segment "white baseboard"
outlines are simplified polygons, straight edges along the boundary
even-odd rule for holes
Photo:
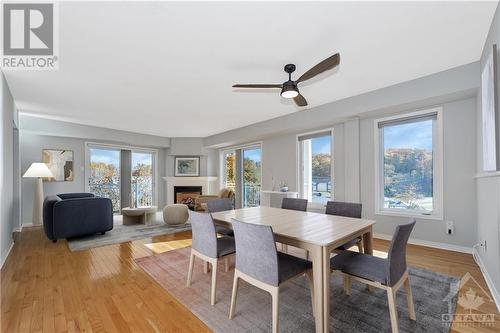
[[[5,253],[6,254],[2,253],[1,263],[0,268],[3,268],[3,266],[11,251],[14,245],[14,243],[12,240],[11,244],[8,249]]]
[[[477,258],[477,263],[480,268],[481,271],[492,296],[497,307],[497,309],[500,313],[500,295],[493,282],[490,275],[489,274],[483,261],[482,258],[477,251],[478,250],[474,250],[476,254],[474,258]]]
[[[410,238],[408,242],[410,244],[423,246],[452,251],[470,254],[472,254],[472,247],[468,247],[451,244],[435,242]],[[391,240],[393,235],[388,235],[384,234],[374,233],[373,237],[385,240]]]

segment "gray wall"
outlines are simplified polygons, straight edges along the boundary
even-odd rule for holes
[[[165,162],[167,149],[165,148],[142,145],[141,142],[134,142],[135,135],[131,135],[131,138],[124,137],[124,142],[110,141],[57,136],[40,135],[24,129],[24,119],[21,119],[20,149],[21,151],[21,169],[23,173],[33,162],[42,160],[42,149],[60,149],[73,150],[74,154],[74,180],[70,182],[44,182],[44,195],[50,195],[59,193],[76,192],[81,192],[85,191],[85,143],[90,142],[109,143],[158,149],[158,203],[159,207],[163,207],[166,203],[165,194],[165,184],[162,178],[166,173],[166,167]],[[31,223],[32,213],[33,187],[34,182],[30,179],[22,179],[22,224]],[[111,132],[114,130],[107,130]]]
[[[15,108],[14,101],[2,72],[0,75],[1,90],[2,124],[0,128],[0,154],[1,158],[0,169],[0,236],[1,264],[3,264],[13,243],[12,237],[12,233],[15,227],[14,222],[14,188],[13,184],[14,156],[14,144],[13,135]]]
[[[500,203],[500,172],[494,177],[484,177],[476,178],[477,194],[477,216],[478,242],[486,241],[487,247],[483,247],[478,250],[479,254],[493,285],[496,290],[496,295],[497,305],[500,306]],[[492,49],[492,44],[497,44],[497,50],[500,50],[500,10],[498,6],[490,28],[481,57],[481,71]],[[481,92],[479,89],[477,101],[478,106],[477,111],[477,155],[476,164],[478,173],[482,172],[482,137],[481,96]],[[500,78],[500,66],[497,65],[497,77]],[[497,85],[497,93],[500,94],[500,85]],[[500,54],[497,54],[497,59],[500,59]]]
[[[363,216],[376,219],[375,233],[392,235],[396,225],[405,222],[408,218],[388,216],[375,215],[374,199],[374,157],[373,126],[374,118],[399,113],[412,112],[419,109],[439,106],[443,106],[444,155],[444,221],[419,219],[411,238],[431,242],[445,243],[458,248],[466,247],[470,248],[474,244],[476,231],[475,222],[475,204],[476,198],[474,181],[476,148],[475,143],[475,122],[479,64],[473,63],[393,86],[264,122],[205,138],[205,144],[214,147],[222,147],[233,144],[262,140],[263,158],[263,189],[270,189],[273,176],[277,184],[281,180],[287,181],[291,191],[297,191],[297,157],[296,134],[321,129],[334,128],[334,195],[337,200],[358,201],[363,202]],[[446,235],[445,220],[453,220],[455,224],[455,235]]]

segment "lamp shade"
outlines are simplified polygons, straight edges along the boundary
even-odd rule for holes
[[[28,170],[24,173],[23,178],[52,178],[53,176],[52,172],[49,169],[45,163],[32,163]]]

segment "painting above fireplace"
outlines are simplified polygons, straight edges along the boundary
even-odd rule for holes
[[[189,209],[194,210],[196,198],[202,194],[202,186],[174,186],[174,197],[175,203],[183,204],[188,205]]]

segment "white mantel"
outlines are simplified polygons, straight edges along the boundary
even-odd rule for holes
[[[166,199],[167,205],[173,204],[175,200],[174,199],[174,186],[201,186],[203,195],[217,194],[216,191],[218,190],[217,177],[162,177],[166,182]]]

